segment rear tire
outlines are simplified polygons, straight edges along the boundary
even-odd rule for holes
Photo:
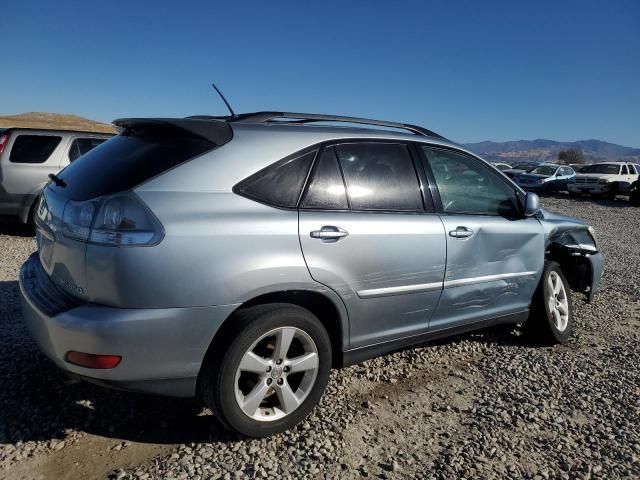
[[[570,339],[573,329],[573,309],[569,289],[569,285],[557,262],[546,261],[541,281],[533,297],[529,318],[525,324],[525,329],[529,337],[535,341],[545,344],[565,343]]]
[[[225,426],[244,435],[252,437],[264,437],[285,431],[302,421],[318,403],[327,384],[332,360],[331,342],[325,329],[315,315],[301,307],[289,304],[267,304],[247,308],[236,313],[231,320],[232,324],[221,340],[213,344],[205,360],[199,378],[200,389],[205,405],[210,408]]]

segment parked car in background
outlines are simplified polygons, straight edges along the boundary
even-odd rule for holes
[[[509,170],[511,170],[513,167],[510,165],[505,163],[495,162],[490,163],[496,168],[502,171]]]
[[[332,367],[341,367],[424,341],[502,323],[523,323],[530,336],[548,344],[568,342],[574,325],[570,289],[585,293],[590,300],[599,286],[603,263],[592,228],[580,220],[543,211],[536,193],[526,193],[477,156],[429,130],[412,125],[345,117],[276,112],[260,112],[224,117],[196,117],[181,119],[125,119],[114,122],[123,132],[70,165],[45,187],[36,213],[38,251],[21,267],[20,280],[23,317],[40,349],[62,369],[79,378],[115,388],[181,397],[200,396],[223,424],[245,435],[261,437],[283,431],[303,420],[322,396]],[[311,125],[315,122],[356,123],[360,128]]]
[[[539,163],[535,163],[527,162],[525,163],[519,163],[515,165],[511,169],[503,170],[503,173],[513,180],[517,175],[528,172],[534,169]]]
[[[568,182],[575,178],[576,174],[571,167],[548,163],[544,163],[537,166],[532,170],[527,173],[522,173],[516,176],[514,180],[519,186],[526,190],[546,193],[551,192],[566,191]]]
[[[583,168],[581,172],[571,181],[568,184],[569,193],[573,195],[588,194],[599,196],[603,196],[614,197],[618,194],[628,194],[633,183],[639,179],[638,165],[632,163],[622,162],[602,162],[589,165]]]
[[[49,180],[48,175],[55,174],[85,153],[114,135],[73,131],[66,131],[14,128],[0,130],[0,215],[14,217],[26,224],[32,220],[36,200],[41,190]]]

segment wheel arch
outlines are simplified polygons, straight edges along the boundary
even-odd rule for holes
[[[218,345],[224,344],[233,322],[234,315],[240,311],[258,305],[277,303],[285,303],[299,306],[308,310],[318,318],[329,334],[332,348],[332,368],[339,368],[343,367],[343,352],[348,346],[348,322],[347,311],[339,297],[335,299],[330,298],[326,293],[314,290],[297,289],[293,290],[283,290],[260,294],[244,302],[228,315],[216,332],[210,344],[207,355],[216,350]]]

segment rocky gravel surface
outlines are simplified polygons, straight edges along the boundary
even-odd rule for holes
[[[198,403],[115,392],[84,384],[63,385],[62,377],[36,349],[20,319],[17,282],[18,268],[34,248],[34,241],[14,226],[0,226],[0,478],[158,478],[179,479],[292,478],[447,478],[609,479],[640,478],[640,210],[628,207],[626,200],[594,201],[549,197],[542,199],[545,208],[584,219],[594,226],[607,261],[602,288],[592,304],[585,304],[580,296],[574,296],[576,328],[573,340],[564,346],[542,347],[529,344],[517,329],[502,328],[465,335],[405,350],[333,373],[323,400],[308,419],[290,432],[268,439],[246,440],[225,432],[208,411],[199,412]]]

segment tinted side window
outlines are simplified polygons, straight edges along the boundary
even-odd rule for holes
[[[99,145],[105,141],[105,139],[97,138],[75,138],[70,147],[68,155],[70,162],[72,162],[78,158]]]
[[[347,197],[343,179],[339,167],[334,147],[330,147],[325,149],[319,160],[310,180],[309,185],[301,206],[302,208],[333,209],[348,209]]]
[[[488,168],[470,157],[455,152],[429,147],[422,147],[427,157],[437,184],[443,207],[444,212],[449,213],[496,215],[513,218],[519,216],[520,209],[515,189],[509,185]]]
[[[637,173],[636,168],[636,167],[632,165],[628,165],[629,170],[630,174],[634,175],[635,174]]]
[[[623,165],[622,168],[621,174],[624,175],[628,175],[628,170],[626,165]]]
[[[316,154],[317,149],[309,152],[283,159],[263,169],[244,180],[234,187],[235,192],[258,201],[279,207],[292,208],[296,207],[304,184]]]
[[[360,210],[414,211],[423,209],[422,199],[417,176],[413,163],[406,145],[386,143],[356,143],[336,145],[336,151],[346,181],[351,209]]]
[[[9,158],[10,162],[17,163],[32,163],[30,164],[44,163],[57,147],[61,140],[61,136],[37,135],[19,135],[15,140]]]

